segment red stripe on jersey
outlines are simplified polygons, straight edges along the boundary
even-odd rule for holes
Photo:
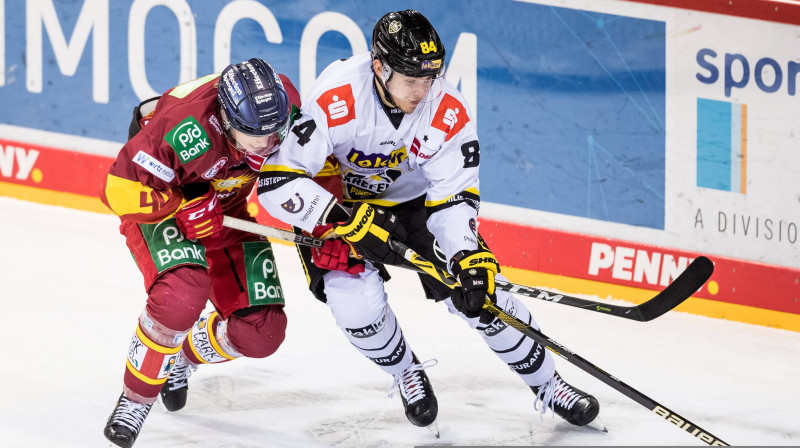
[[[418,155],[419,151],[419,149],[421,145],[420,141],[416,138],[414,138],[411,147],[411,151],[414,155]]]

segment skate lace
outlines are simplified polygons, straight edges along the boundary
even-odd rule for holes
[[[425,390],[423,386],[422,378],[419,372],[427,368],[432,367],[439,363],[437,359],[431,359],[421,363],[414,363],[402,372],[394,376],[394,381],[386,398],[392,398],[397,387],[401,385],[400,390],[407,403],[411,404],[425,397]]]
[[[174,366],[167,379],[168,389],[172,391],[188,386],[188,378],[197,370],[197,366],[187,362],[181,358],[181,360]]]
[[[116,409],[112,420],[112,424],[124,426],[137,433],[140,431],[144,421],[147,416],[152,405],[143,404],[132,401],[123,396],[120,401]]]
[[[550,408],[555,412],[555,407],[558,406],[568,410],[582,397],[576,392],[566,383],[557,374],[553,378],[539,388],[534,405],[534,410],[539,411],[542,417],[545,414],[547,409]],[[538,407],[541,402],[541,411]]]

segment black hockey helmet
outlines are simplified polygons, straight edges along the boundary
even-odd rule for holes
[[[248,135],[261,136],[279,132],[281,137],[285,137],[286,127],[289,121],[290,103],[287,93],[278,75],[271,65],[259,58],[252,58],[247,61],[230,65],[223,70],[219,78],[218,91],[219,104],[227,117],[228,124],[233,128]]]
[[[441,75],[444,69],[445,49],[436,31],[429,21],[420,13],[414,9],[387,13],[379,20],[373,29],[371,54],[373,59],[378,59],[394,71],[412,77],[437,76]]]

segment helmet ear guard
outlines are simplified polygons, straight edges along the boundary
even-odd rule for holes
[[[381,78],[383,82],[384,86],[390,80],[394,72],[386,61],[382,60],[381,61]]]

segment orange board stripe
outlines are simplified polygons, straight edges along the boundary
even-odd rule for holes
[[[742,194],[746,194],[747,174],[747,105],[742,103],[741,108],[741,152],[740,187]]]

